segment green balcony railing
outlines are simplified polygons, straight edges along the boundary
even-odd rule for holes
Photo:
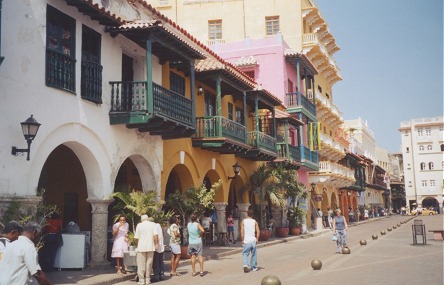
[[[301,160],[307,160],[313,163],[314,164],[318,164],[318,153],[314,151],[310,151],[310,149],[304,146],[300,146],[301,150],[301,155],[302,153]]]
[[[222,137],[229,138],[242,143],[246,143],[246,135],[247,137],[246,127],[238,123],[223,117],[219,116],[213,116],[211,117],[200,117],[196,118],[196,132],[195,137],[200,138],[218,138]]]
[[[254,148],[261,149],[265,149],[272,152],[276,153],[277,152],[276,143],[276,139],[264,133],[257,131],[250,131],[252,132],[248,132],[248,144],[250,145]]]
[[[277,148],[279,157],[299,162],[301,161],[301,155],[300,148],[297,146],[290,145],[286,143],[282,142],[281,143],[277,143]],[[288,147],[288,152],[287,149],[287,145]]]
[[[300,92],[291,92],[286,94],[286,104],[288,108],[301,107],[302,107],[309,111],[311,114],[316,115],[316,106],[305,96]]]
[[[102,73],[103,67],[99,64],[94,62],[82,60],[81,65],[81,97],[84,99],[89,100],[96,103],[102,103]]]
[[[147,81],[132,81],[128,82],[120,81],[111,81],[111,112],[122,112],[149,113],[148,98],[151,92],[147,92]],[[188,125],[192,126],[192,101],[189,99],[179,94],[165,88],[157,84],[153,83],[152,101],[153,103],[151,116],[157,116],[169,119]]]

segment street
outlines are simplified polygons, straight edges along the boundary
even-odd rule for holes
[[[191,277],[191,266],[179,266],[178,272],[183,276],[171,277],[159,284],[227,284],[258,285],[266,275],[275,275],[281,280],[282,284],[416,284],[443,284],[443,241],[433,241],[431,233],[427,232],[427,245],[413,245],[412,232],[413,220],[391,231],[386,229],[410,218],[407,216],[395,216],[368,223],[349,227],[347,243],[351,251],[351,255],[335,254],[335,242],[331,241],[332,232],[326,232],[316,237],[305,239],[301,239],[258,249],[258,263],[259,271],[247,273],[242,272],[242,255],[238,254],[205,262],[204,277]],[[421,216],[414,219],[422,219],[426,226],[426,230],[443,228],[443,215],[435,216]],[[322,261],[322,270],[312,270],[311,262],[314,258]],[[135,281],[127,281],[116,284],[125,285],[135,285]],[[364,238],[367,242],[367,246],[360,246],[359,241]],[[378,240],[372,240],[373,233],[378,235]],[[380,235],[381,230],[386,231],[386,235]],[[422,241],[422,237],[417,240]]]

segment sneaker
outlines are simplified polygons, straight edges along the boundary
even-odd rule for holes
[[[256,267],[257,268],[253,268],[252,271],[254,272],[258,271],[258,268]]]
[[[248,273],[250,270],[248,266],[246,265],[243,266],[244,273]]]

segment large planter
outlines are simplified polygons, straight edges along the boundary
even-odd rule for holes
[[[260,230],[259,242],[260,241],[267,241],[270,237],[271,233],[270,230],[266,229],[262,229],[264,230]]]
[[[277,227],[276,230],[276,236],[282,238],[287,237],[289,233],[289,228],[287,227]]]
[[[301,227],[299,226],[295,227],[290,227],[289,232],[292,235],[300,235],[301,233]]]
[[[192,256],[188,254],[188,245],[181,245],[181,259],[190,259],[191,257]]]

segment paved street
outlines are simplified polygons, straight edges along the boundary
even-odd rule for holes
[[[169,277],[166,281],[156,284],[229,284],[256,285],[260,284],[263,277],[272,274],[278,276],[283,284],[392,284],[416,284],[439,285],[443,284],[443,258],[444,254],[442,241],[433,241],[431,233],[427,232],[427,245],[412,245],[412,228],[413,220],[390,232],[386,229],[408,218],[408,216],[396,216],[351,227],[348,231],[348,244],[351,251],[350,255],[335,254],[335,244],[331,239],[331,232],[326,232],[316,237],[305,239],[300,239],[259,249],[258,264],[260,271],[245,274],[242,270],[242,258],[240,253],[209,261],[205,263],[205,277],[191,277],[191,265],[181,266],[178,271],[184,275],[177,277]],[[416,218],[423,220],[427,230],[443,228],[443,215],[427,216]],[[323,265],[321,270],[316,271],[311,268],[311,259],[320,259]],[[126,281],[116,284],[125,285],[135,285],[135,281]],[[362,247],[359,243],[361,239],[367,240],[367,245]],[[380,237],[376,240],[371,239],[372,234],[376,234]],[[383,236],[379,233],[383,229],[388,233]]]

